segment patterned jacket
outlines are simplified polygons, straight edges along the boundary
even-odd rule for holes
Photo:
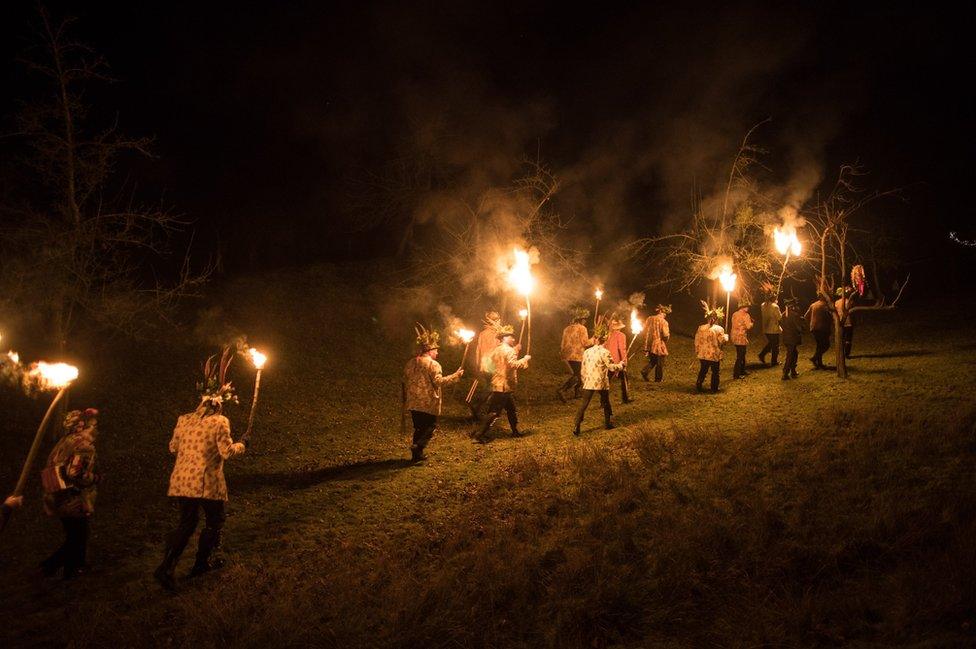
[[[648,316],[645,322],[646,335],[645,333],[644,352],[660,356],[668,355],[668,351],[666,343],[670,336],[669,324],[664,313]]]
[[[442,373],[442,366],[428,355],[424,354],[408,360],[404,370],[405,400],[405,409],[436,415],[441,414],[442,400],[442,386],[456,382],[460,377],[458,372],[445,377]]]
[[[781,310],[776,302],[767,301],[762,303],[761,309],[762,319],[762,329],[764,334],[779,334],[780,330],[779,324],[782,317]]]
[[[746,309],[738,309],[731,315],[731,342],[735,345],[748,345],[748,332],[754,325],[753,320]]]
[[[566,326],[562,334],[561,349],[561,359],[565,361],[581,361],[583,356],[584,349],[592,344],[588,334],[587,328],[582,324],[574,323]]]
[[[628,354],[628,350],[626,336],[622,331],[618,330],[611,331],[606,341],[603,345],[610,353],[614,363],[619,363],[626,359]]]
[[[492,326],[486,326],[478,336],[475,358],[476,369],[480,372],[485,371],[484,362],[489,359],[492,352],[498,344],[496,333],[496,329]]]
[[[695,349],[696,355],[700,360],[715,361],[721,361],[724,355],[722,347],[729,338],[725,333],[724,328],[717,324],[712,325],[704,324],[697,329],[695,337]]]
[[[94,506],[97,493],[96,485],[99,476],[96,472],[96,455],[93,438],[85,431],[69,433],[59,441],[49,455],[46,467],[61,467],[64,481],[68,488],[57,492],[44,494],[44,506],[47,513],[53,516],[72,518],[79,518],[91,515],[94,511]]]
[[[528,358],[518,359],[515,349],[511,346],[503,342],[496,347],[490,356],[494,366],[494,373],[492,377],[492,392],[511,392],[517,382],[517,370],[528,368]]]
[[[243,446],[232,441],[229,420],[224,415],[216,414],[205,416],[202,409],[179,417],[169,445],[169,451],[177,456],[170,480],[168,495],[175,497],[203,498],[214,500],[228,500],[228,494],[223,469],[223,461],[243,452]]]
[[[614,363],[610,351],[600,345],[594,345],[584,352],[581,368],[582,384],[582,390],[609,390],[609,383],[608,372],[613,371],[623,370],[623,363]]]

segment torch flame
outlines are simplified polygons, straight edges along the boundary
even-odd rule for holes
[[[20,358],[18,353],[14,351],[8,351],[7,357],[14,365],[18,365],[20,362]]]
[[[639,316],[636,308],[631,310],[630,323],[630,327],[632,335],[637,336],[642,332],[643,328],[643,324]]]
[[[601,289],[596,289],[594,294],[597,300],[601,300],[603,295],[603,290]]]
[[[789,228],[782,229],[777,226],[773,232],[774,245],[779,254],[784,255],[788,252],[792,256],[799,256],[802,250],[801,244],[796,234],[795,229]]]
[[[261,370],[265,364],[267,359],[266,355],[260,352],[255,348],[251,347],[248,351],[250,358],[256,369]]]
[[[535,279],[531,274],[529,253],[516,247],[514,250],[515,262],[508,272],[508,278],[509,282],[516,291],[521,294],[527,296],[531,293],[535,285]]]
[[[720,272],[719,277],[720,282],[723,288],[727,292],[732,292],[735,288],[737,275],[729,269],[725,269]]]
[[[29,378],[37,382],[42,389],[62,389],[78,378],[79,373],[78,368],[64,363],[49,363],[42,361],[38,361],[32,365],[28,372]]]
[[[518,310],[518,314],[519,318],[524,320],[528,315],[528,310],[525,308]]]
[[[475,336],[475,332],[472,330],[462,328],[454,331],[455,336],[459,338],[462,342],[466,344],[472,341]]]

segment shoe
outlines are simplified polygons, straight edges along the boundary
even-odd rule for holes
[[[782,380],[785,381],[789,380],[790,378],[791,377],[787,374],[785,374],[782,376]]]
[[[697,385],[695,386],[695,390],[697,393],[701,393],[704,391],[702,385]]]
[[[511,433],[511,437],[514,438],[519,438],[525,436],[525,431],[513,430]]]
[[[426,458],[422,448],[411,446],[411,461],[416,462],[422,461]]]
[[[790,374],[791,377],[795,379],[796,378],[798,377],[798,372],[794,371],[791,371]]]
[[[581,434],[580,426],[578,425],[574,428],[573,432],[573,436],[579,437]]]
[[[765,357],[761,355],[759,357],[760,362],[765,366],[766,364]]]
[[[776,367],[774,366],[778,366],[781,364],[777,361],[773,361],[772,363],[771,361],[771,366]]]
[[[563,403],[565,404],[567,402],[562,390],[561,389],[557,389],[556,391],[556,395],[559,400]]]
[[[644,382],[648,382],[649,380],[649,378],[647,372],[643,371],[641,371],[640,374]]]
[[[622,401],[622,403],[627,404],[633,403],[637,400],[633,398],[629,398],[629,399]]]
[[[605,422],[605,428],[606,430],[610,430],[616,428],[615,424],[611,422],[607,422],[606,424]]]

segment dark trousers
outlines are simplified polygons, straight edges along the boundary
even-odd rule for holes
[[[665,356],[661,356],[648,352],[647,354],[648,362],[641,373],[646,380],[649,373],[652,368],[654,369],[654,378],[655,382],[661,382],[663,379],[663,375]]]
[[[815,367],[820,368],[824,367],[822,356],[830,347],[830,330],[816,330],[812,332],[815,339],[816,346],[814,355],[811,359]]]
[[[414,431],[412,445],[412,449],[418,451],[422,451],[429,442],[433,435],[436,428],[437,420],[437,416],[426,412],[410,410]]]
[[[783,369],[783,377],[794,376],[797,374],[796,367],[797,369],[798,352],[797,345],[786,345],[786,357]]]
[[[746,375],[746,357],[747,345],[735,345],[736,353],[736,358],[733,369],[733,378],[738,378]]]
[[[513,434],[518,434],[518,422],[515,402],[511,392],[492,392],[489,398],[487,408],[487,412],[478,437],[484,438],[503,410],[506,412],[510,427]]]
[[[63,567],[65,577],[69,578],[73,576],[85,565],[87,546],[90,530],[89,517],[61,517],[60,520],[63,527],[65,537],[61,546],[41,564],[46,571],[53,572]]]
[[[720,361],[712,361],[700,359],[700,367],[696,384],[696,389],[701,390],[707,373],[711,369],[711,391],[717,392],[719,388],[719,381]]]
[[[220,534],[226,518],[224,501],[211,499],[200,498],[178,497],[177,501],[179,509],[179,522],[177,528],[170,533],[167,542],[167,559],[171,558],[173,564],[178,560],[196,529],[199,518],[199,510],[203,509],[205,517],[205,527],[199,538],[196,564],[204,565],[213,551],[219,546]]]
[[[619,379],[621,390],[621,398],[623,403],[627,403],[630,401],[629,394],[628,377],[626,371],[623,370],[612,373],[611,378]]]
[[[762,362],[765,362],[765,356],[770,353],[771,356],[771,363],[774,365],[778,364],[778,359],[780,343],[780,334],[765,334],[767,339],[767,343],[759,354],[759,357]]]
[[[560,392],[564,392],[572,388],[574,392],[574,397],[579,396],[579,391],[582,385],[581,372],[581,361],[566,361],[571,373],[570,379],[569,377],[560,388]]]
[[[853,333],[854,329],[853,326],[844,326],[842,329],[842,337],[843,351],[845,358],[850,359],[852,351]]]
[[[604,415],[605,426],[609,427],[611,423],[612,413],[612,409],[609,397],[609,390],[592,390],[584,389],[582,392],[582,400],[575,419],[575,425],[577,429],[583,420],[585,412],[589,405],[594,394],[599,394],[600,401]]]
[[[469,405],[471,409],[472,414],[476,419],[480,419],[491,393],[491,383],[492,375],[486,372],[478,371],[476,390]]]

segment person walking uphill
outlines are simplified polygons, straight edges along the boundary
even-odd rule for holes
[[[491,393],[491,382],[492,372],[490,366],[490,355],[498,343],[496,334],[501,321],[498,313],[492,309],[485,313],[482,330],[478,336],[475,351],[474,367],[476,372],[475,376],[474,391],[468,401],[473,421],[480,421],[480,415]]]
[[[798,348],[802,341],[802,334],[805,324],[797,308],[797,303],[795,299],[787,299],[786,304],[786,312],[780,323],[782,334],[782,341],[786,349],[786,358],[784,363],[782,380],[787,380],[791,378],[797,378],[798,374],[797,370]]]
[[[443,376],[441,366],[437,361],[439,346],[439,334],[435,331],[430,331],[418,325],[416,341],[419,349],[419,354],[408,361],[404,369],[405,409],[410,412],[414,429],[413,439],[411,447],[412,460],[416,462],[424,459],[424,449],[434,434],[442,405],[442,387],[456,382],[463,376],[464,370],[460,369],[451,375]]]
[[[573,434],[579,437],[581,424],[588,407],[594,394],[599,394],[600,400],[604,415],[605,429],[611,429],[615,427],[612,421],[612,409],[609,398],[609,372],[623,371],[626,367],[626,356],[619,362],[614,362],[611,353],[603,344],[608,338],[608,329],[606,323],[602,322],[595,327],[594,336],[598,343],[584,351],[581,371],[582,379],[583,398],[576,415]]]
[[[94,512],[97,482],[95,442],[97,435],[97,410],[90,408],[83,411],[75,410],[67,413],[64,422],[64,435],[51,452],[45,468],[42,472],[42,482],[44,490],[44,507],[47,515],[59,517],[64,530],[65,540],[58,549],[40,564],[45,576],[53,576],[63,569],[63,580],[73,579],[85,565],[87,547],[90,531],[90,519]]]
[[[229,348],[225,348],[219,363],[214,363],[216,356],[209,358],[204,369],[204,381],[197,387],[202,391],[200,403],[195,411],[179,416],[168,448],[176,457],[167,495],[174,498],[179,508],[179,524],[167,537],[163,560],[154,572],[155,579],[167,590],[176,590],[175,567],[186,546],[196,529],[200,508],[205,514],[205,526],[200,535],[195,561],[190,573],[191,578],[223,565],[222,560],[212,557],[219,548],[225,517],[225,503],[229,499],[223,468],[224,461],[245,452],[245,444],[232,441],[229,419],[223,414],[224,403],[238,403],[232,384],[226,380],[226,372],[234,356]]]
[[[835,308],[840,319],[842,328],[842,336],[841,343],[845,359],[852,359],[852,347],[854,328],[854,322],[851,310],[855,305],[855,301],[857,293],[850,287],[838,287],[835,293],[838,299],[835,302]]]
[[[705,322],[697,329],[695,337],[695,351],[700,363],[700,367],[696,383],[696,392],[703,392],[703,383],[707,373],[711,370],[711,392],[715,393],[719,392],[719,383],[720,363],[724,355],[723,347],[729,338],[722,327],[716,323],[724,317],[724,311],[723,307],[711,308],[702,300],[702,304],[705,314]]]
[[[661,382],[663,378],[664,359],[669,355],[666,344],[670,336],[669,324],[666,319],[667,315],[671,313],[672,309],[670,305],[664,305],[658,304],[654,315],[648,317],[645,322],[645,331],[644,352],[648,359],[648,363],[640,373],[645,382],[649,380],[649,372],[653,367],[655,374],[654,382]]]
[[[489,397],[486,416],[480,428],[476,430],[473,436],[476,441],[483,443],[487,441],[489,430],[501,414],[502,410],[506,410],[512,436],[517,438],[523,434],[519,431],[516,407],[512,392],[517,380],[517,369],[527,369],[531,356],[527,355],[520,359],[517,356],[520,346],[515,345],[515,337],[513,327],[509,325],[499,326],[497,337],[500,342],[491,355],[494,372],[492,378],[492,393]]]
[[[731,318],[731,341],[736,349],[736,358],[733,370],[733,379],[743,378],[749,374],[746,370],[746,354],[748,347],[748,331],[753,328],[754,322],[748,311],[751,302],[746,298],[741,298],[739,302],[737,309]]]
[[[592,344],[585,325],[590,313],[588,309],[580,307],[574,307],[571,312],[572,316],[571,323],[564,328],[561,343],[561,358],[569,367],[571,375],[557,391],[557,396],[561,401],[566,402],[566,391],[573,389],[572,398],[580,397],[581,378],[580,371],[584,349]]]
[[[624,323],[614,316],[610,321],[610,332],[606,339],[602,344],[610,352],[613,363],[620,364],[627,360],[628,348],[626,337],[622,330],[624,327]],[[620,369],[611,371],[611,376],[620,380],[622,403],[627,404],[635,400],[629,398],[628,389],[628,380],[625,366]]]
[[[771,354],[771,366],[779,365],[778,361],[780,342],[780,322],[782,314],[775,295],[770,294],[761,306],[761,312],[762,330],[767,340],[767,343],[759,354],[760,361],[763,365],[767,364],[765,358],[767,354]]]
[[[825,297],[821,296],[810,305],[804,317],[809,323],[809,329],[814,337],[816,345],[814,354],[810,359],[815,369],[828,369],[823,362],[823,355],[830,347],[831,330],[833,325],[832,316],[830,312],[831,307]]]

